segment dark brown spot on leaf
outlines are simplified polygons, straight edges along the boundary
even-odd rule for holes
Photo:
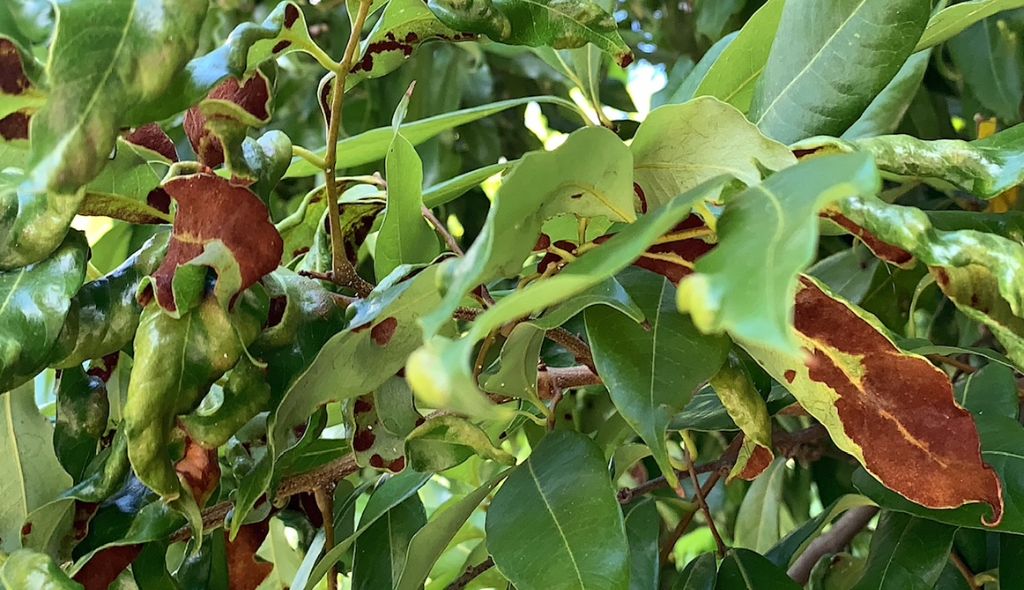
[[[236,104],[255,118],[263,122],[269,121],[270,116],[269,112],[271,97],[269,81],[258,71],[241,83],[233,78],[227,79],[210,92],[206,99],[224,101]],[[212,130],[200,104],[192,107],[186,113],[183,126],[195,153],[200,162],[211,168],[217,167],[224,162],[223,147],[220,140]],[[215,115],[213,119],[232,119],[226,115]]]
[[[142,550],[142,544],[111,547],[102,550],[95,555],[74,575],[73,580],[81,584],[87,590],[107,590],[114,581],[134,560]]]
[[[21,95],[33,85],[26,75],[22,60],[22,56],[13,42],[6,38],[0,38],[0,93],[11,95]]]
[[[274,45],[272,49],[272,53],[278,53],[286,49],[292,44],[291,41],[283,40]]]
[[[388,344],[394,334],[398,324],[397,318],[389,317],[376,324],[371,330],[371,338],[375,344],[382,347]]]
[[[353,411],[357,414],[369,412],[373,410],[373,403],[364,398],[368,397],[372,398],[372,396],[366,396],[364,397],[357,398],[354,404]]]
[[[290,28],[293,26],[298,19],[300,15],[299,11],[296,6],[292,4],[288,4],[285,9],[285,16],[284,23],[285,27]]]
[[[371,448],[375,440],[375,436],[370,430],[360,430],[355,436],[352,443],[354,451],[365,452]]]
[[[218,239],[230,250],[238,264],[241,278],[240,290],[244,290],[277,267],[283,248],[283,241],[271,221],[266,206],[247,188],[232,185],[229,181],[213,174],[202,173],[172,179],[163,186],[179,205],[167,256],[154,274],[157,300],[165,309],[176,310],[171,289],[171,282],[177,267],[200,255],[207,244]]]
[[[634,193],[640,203],[640,209],[641,213],[647,213],[648,209],[648,205],[645,194],[642,188],[639,184],[634,182],[633,187]]]
[[[282,320],[287,307],[287,296],[277,296],[270,299],[268,318],[264,327],[267,328],[271,328],[279,324]]]
[[[24,536],[30,535],[32,531],[32,523],[30,522],[26,522],[22,527],[21,531],[21,535]]]
[[[374,454],[370,459],[369,463],[373,468],[384,469],[385,465],[383,458],[378,454]]]
[[[792,383],[796,376],[796,371],[791,369],[790,370],[786,370],[784,374],[784,377],[787,382],[788,383]]]
[[[741,479],[748,481],[752,481],[767,469],[774,459],[773,453],[768,449],[762,446],[757,446],[748,459],[746,464],[743,469],[738,475]]]
[[[388,470],[394,473],[399,473],[404,469],[406,464],[406,460],[404,456],[397,458],[387,465]]]
[[[30,115],[22,111],[18,111],[0,119],[0,137],[8,141],[28,139],[29,135],[30,119]]]

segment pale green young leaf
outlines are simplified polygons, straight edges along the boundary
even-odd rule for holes
[[[975,23],[1003,11],[1024,7],[1024,0],[968,0],[947,6],[932,16],[929,20],[926,28],[915,48],[915,52],[935,46],[952,38]]]

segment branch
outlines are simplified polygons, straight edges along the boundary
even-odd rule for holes
[[[462,590],[475,578],[495,565],[492,557],[488,557],[486,560],[475,566],[470,567],[454,582],[448,586],[446,590]]]
[[[837,552],[849,544],[856,535],[866,526],[879,510],[877,506],[861,506],[852,509],[845,513],[833,526],[828,532],[815,539],[797,559],[787,572],[788,576],[799,584],[803,585],[807,583],[812,569],[821,557]]]

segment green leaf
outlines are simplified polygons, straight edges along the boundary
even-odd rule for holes
[[[613,16],[589,0],[468,0],[463,2],[454,0],[431,0],[427,5],[440,20],[453,29],[461,32],[482,34],[497,42],[513,45],[548,46],[554,49],[568,49],[582,47],[588,43],[592,43],[610,55],[623,68],[633,61],[633,54],[620,36]]]
[[[422,192],[423,174],[422,163],[414,147],[399,131],[400,119],[396,121],[394,138],[386,156],[387,205],[377,238],[374,254],[374,269],[378,280],[382,279],[397,267],[403,264],[429,263],[439,252],[438,242],[433,230],[423,217],[423,205]]]
[[[155,270],[166,252],[167,234],[163,233],[148,240],[141,249],[117,268],[101,278],[84,284],[74,297],[60,333],[60,337],[51,354],[50,366],[63,369],[76,366],[92,358],[99,358],[118,351],[131,343],[134,337],[142,310],[135,295],[143,278]]]
[[[563,98],[547,96],[534,96],[507,100],[450,112],[403,124],[399,130],[409,142],[416,146],[446,131],[487,117],[512,108],[533,102],[555,104],[576,112],[576,106]],[[351,137],[339,140],[337,148],[338,157],[337,169],[352,168],[377,161],[385,157],[394,135],[392,126],[372,129]],[[285,176],[287,178],[311,176],[323,171],[304,159],[294,159]],[[322,148],[315,152],[322,158],[326,150]]]
[[[264,590],[284,590],[289,588],[302,562],[303,555],[300,550],[296,550],[288,541],[286,524],[279,518],[272,518],[269,524],[269,530],[266,540],[256,553],[256,557],[272,564],[274,568],[266,580],[272,585]]]
[[[0,455],[3,459],[5,477],[0,480],[0,494],[5,500],[0,506],[0,548],[5,552],[13,552],[22,546],[23,525],[32,511],[57,497],[72,484],[71,477],[66,474],[57,459],[52,446],[52,429],[48,420],[41,415],[35,403],[34,388],[31,382],[0,396],[0,424],[4,424],[0,436]]]
[[[440,509],[431,516],[430,520],[411,539],[405,561],[405,567],[398,581],[394,586],[395,590],[415,590],[422,587],[435,563],[476,509],[490,493],[492,489],[508,475],[510,471],[506,469],[457,501]]]
[[[853,124],[874,98],[889,83],[912,52],[928,20],[931,3],[924,0],[845,0],[823,3],[816,0],[786,0],[776,37],[784,42],[774,44],[751,104],[750,119],[768,136],[787,144],[818,134],[838,135]]]
[[[763,182],[727,199],[724,212],[718,222],[719,245],[696,263],[696,272],[679,283],[678,308],[691,314],[694,323],[705,332],[727,331],[737,339],[755,342],[794,354],[797,349],[790,333],[793,297],[799,272],[813,260],[818,234],[817,213],[829,203],[851,195],[875,193],[881,184],[877,172],[868,158],[821,157],[809,160],[775,174]],[[749,285],[758,285],[757,291],[749,289]]]
[[[1002,11],[1024,7],[1024,0],[969,0],[945,7],[930,18],[926,28],[915,48],[915,52],[937,45],[954,37],[975,23]]]
[[[522,322],[514,327],[502,346],[498,359],[498,369],[493,373],[482,378],[482,389],[487,392],[527,400],[544,413],[547,407],[539,397],[538,384],[538,367],[545,331],[530,322]]]
[[[425,510],[419,496],[414,494],[387,511],[362,533],[355,542],[352,572],[352,590],[370,590],[395,587],[405,567],[407,551],[413,537],[427,522]]]
[[[71,196],[32,193],[22,186],[24,177],[19,169],[0,169],[0,271],[16,269],[41,261],[51,255],[64,241],[71,222],[77,212],[83,197],[81,193]],[[6,144],[0,142],[0,149]]]
[[[733,107],[714,98],[702,97],[680,105],[666,105],[651,112],[637,130],[630,148],[633,155],[634,182],[640,186],[650,208],[655,208],[706,180],[728,173],[748,186],[758,184],[765,170],[777,171],[797,163],[796,159],[787,147],[767,138]]]
[[[1024,66],[1023,47],[1017,33],[1013,31],[998,17],[990,17],[973,25],[951,39],[947,45],[951,57],[962,77],[964,84],[972,97],[1004,121],[1016,122],[1021,119],[1020,104],[1024,94],[1024,76],[1020,73]],[[977,64],[986,64],[978,68]]]
[[[981,457],[998,475],[1003,484],[1005,511],[1001,521],[997,526],[982,525],[989,509],[982,505],[975,504],[953,509],[929,509],[913,503],[886,488],[861,468],[854,473],[853,482],[856,488],[884,508],[898,511],[956,526],[1018,534],[1024,534],[1024,510],[1022,502],[1022,491],[1024,487],[1024,455],[1021,451],[1024,446],[1024,428],[1017,421],[1003,416],[990,414],[974,416],[982,444]]]
[[[217,448],[223,445],[242,427],[258,414],[269,409],[271,398],[271,389],[263,369],[257,366],[247,357],[243,355],[231,371],[213,404],[205,404],[191,413],[179,417],[179,423],[188,436],[206,448]]]
[[[206,14],[207,2],[203,0],[81,0],[57,2],[56,31],[47,68],[50,95],[45,105],[31,120],[32,151],[29,163],[28,192],[38,195],[48,192],[71,194],[97,176],[114,146],[120,126],[151,122],[132,118],[129,111],[143,109],[159,102],[170,87],[174,75],[196,51],[201,26]]]
[[[856,507],[874,505],[866,497],[853,494],[848,494],[839,498],[817,515],[804,523],[799,527],[791,532],[763,555],[779,568],[787,568],[793,560],[793,558],[807,548],[812,539],[843,512]]]
[[[72,299],[84,280],[88,247],[82,234],[76,231],[69,234],[60,248],[47,258],[34,264],[15,270],[0,272],[0,391],[11,389],[30,379],[48,365],[69,310],[72,305]]]
[[[1006,416],[1014,419],[1018,418],[1020,409],[1017,388],[1013,369],[998,363],[991,363],[976,372],[970,373],[961,381],[956,384],[956,399],[958,404],[977,415],[993,414]]]
[[[302,581],[297,579],[292,587],[300,587],[306,590],[313,590],[327,573],[331,566],[344,556],[360,536],[387,514],[391,510],[417,493],[431,476],[408,470],[401,474],[387,479],[374,490],[360,517],[359,527],[353,534],[342,540],[323,556],[309,575],[304,584],[296,583]]]
[[[627,146],[608,129],[591,127],[576,131],[558,148],[550,152],[534,152],[526,155],[504,181],[489,212],[484,228],[464,257],[448,260],[440,266],[439,277],[445,291],[444,302],[421,320],[426,334],[435,334],[440,326],[446,322],[467,293],[481,283],[497,278],[516,275],[521,269],[523,261],[529,256],[544,221],[558,214],[570,212],[582,217],[607,216],[616,221],[631,222],[637,219],[633,209],[632,157]]]
[[[500,572],[521,590],[560,588],[625,590],[628,586],[629,570],[629,549],[621,512],[600,450],[586,436],[570,431],[556,431],[548,434],[534,450],[529,459],[512,473],[496,495],[487,513],[486,530],[488,548]],[[535,567],[538,563],[559,564],[554,568]]]
[[[785,0],[769,0],[750,17],[740,30],[735,39],[724,48],[694,92],[694,96],[712,96],[732,105],[745,114],[750,107],[756,86],[766,66],[783,11]]]
[[[795,145],[796,149],[824,147],[829,150],[866,152],[872,156],[880,170],[895,179],[913,179],[927,182],[945,190],[958,188],[982,199],[992,199],[1024,181],[1024,125],[1017,125],[983,139],[969,142],[948,139],[928,141],[904,135],[892,135],[861,139],[848,142],[825,138],[815,139]]]
[[[872,101],[854,124],[841,135],[846,139],[854,139],[891,133],[896,130],[911,104],[920,87],[930,61],[931,51],[924,51],[910,56],[893,78]]]
[[[150,193],[159,187],[167,171],[169,164],[176,159],[172,142],[157,125],[143,127],[146,133],[138,137],[134,134],[126,137],[118,137],[115,144],[114,155],[97,177],[90,181],[85,188],[86,194],[79,211],[79,215],[100,215],[135,223],[166,223],[172,220],[169,214],[148,201]]]
[[[645,590],[659,587],[659,536],[661,520],[654,501],[649,498],[644,498],[624,508],[624,522],[630,553],[630,590]]]
[[[774,590],[795,590],[801,587],[786,575],[785,571],[777,568],[761,555],[746,549],[733,549],[726,556],[719,567],[715,590],[760,590],[765,587]]]
[[[412,469],[423,472],[440,472],[458,465],[475,455],[507,465],[513,465],[515,461],[514,457],[496,447],[481,428],[461,417],[450,415],[441,415],[429,419],[410,433],[405,442],[405,451]]]
[[[107,429],[109,406],[105,381],[95,373],[104,369],[101,365],[86,372],[80,365],[60,372],[57,395],[57,413],[53,441],[56,456],[67,473],[71,474],[76,482],[80,481],[87,466],[96,454],[100,439]]]
[[[718,396],[711,387],[706,387],[697,393],[683,411],[675,415],[669,425],[669,430],[692,430],[706,432],[739,430],[739,428],[730,416]],[[783,387],[773,387],[766,401],[770,415],[774,415],[784,408],[793,404],[794,400]]]
[[[642,323],[645,319],[644,313],[619,281],[613,277],[548,309],[539,318],[530,321],[529,325],[545,329],[551,329],[562,325],[569,321],[575,316],[589,308],[600,305],[616,311],[637,323]]]
[[[129,458],[139,479],[169,503],[185,495],[187,502],[192,496],[183,487],[174,466],[174,432],[178,415],[192,411],[213,383],[237,363],[245,347],[256,338],[266,314],[264,303],[248,291],[239,300],[234,311],[226,312],[213,297],[206,298],[199,306],[177,319],[165,314],[159,306],[151,303],[143,312],[134,342],[135,354],[124,412],[124,427],[129,439]]]
[[[754,550],[760,553],[765,552],[778,542],[781,537],[780,510],[782,503],[783,486],[786,470],[784,458],[778,458],[750,485],[738,510],[734,538],[734,546]]]
[[[672,590],[714,590],[717,579],[717,563],[713,553],[704,553],[688,563],[672,586]]]
[[[470,358],[475,344],[492,331],[511,321],[522,318],[586,291],[613,276],[635,261],[655,241],[688,216],[693,205],[720,191],[725,178],[718,178],[704,183],[631,224],[613,238],[566,266],[555,276],[533,282],[525,288],[510,294],[475,319],[467,335],[454,342],[442,337],[435,337],[409,357],[406,367],[406,375],[417,396],[433,408],[459,408],[467,413],[490,414],[494,409],[482,397],[472,377]]]
[[[870,290],[879,262],[866,247],[853,247],[819,260],[815,265],[808,269],[807,273],[828,286],[833,292],[847,300],[859,304],[863,300]]]
[[[746,480],[753,480],[769,467],[773,458],[772,443],[772,424],[767,405],[753,384],[747,371],[737,359],[731,359],[712,377],[710,383],[726,411],[745,436],[736,461],[729,475],[729,479],[737,476]],[[759,483],[755,483],[744,499],[744,504]]]
[[[404,379],[395,377],[386,381],[372,392],[356,398],[348,407],[348,423],[350,427],[353,451],[358,465],[398,473],[406,467],[405,438],[424,420],[414,406],[412,393]],[[424,473],[428,470],[415,469]]]
[[[836,209],[848,219],[885,243],[907,251],[928,266],[942,290],[965,315],[988,326],[1017,366],[1024,366],[1024,291],[1020,278],[1024,276],[1024,247],[1019,242],[994,234],[975,230],[943,231],[934,228],[927,215],[917,208],[886,204],[875,197],[857,197],[839,201]]]
[[[518,159],[506,162],[501,162],[470,171],[426,188],[423,192],[423,203],[429,208],[439,207],[461,196],[490,177],[504,172],[517,164]]]
[[[694,66],[688,58],[682,58],[672,71],[666,87],[653,96],[651,104],[652,108],[658,107],[668,104],[675,104],[687,102],[695,97],[697,88],[703,83],[714,64],[721,56],[730,44],[737,38],[739,31],[734,31],[714,43]],[[676,86],[673,79],[676,70],[686,61],[690,64],[691,68],[679,82]]]
[[[665,438],[667,427],[672,416],[689,402],[695,390],[715,374],[725,361],[730,345],[728,338],[702,335],[689,319],[675,309],[675,289],[665,277],[637,269],[620,275],[620,281],[647,318],[651,326],[641,326],[619,313],[603,308],[592,308],[585,312],[587,331],[597,368],[618,411],[651,449],[660,469],[672,486],[678,485]]]
[[[865,590],[887,588],[904,588],[908,590],[929,590],[934,587],[949,557],[956,528],[897,512],[884,512],[873,535],[864,574],[852,590]]]
[[[7,588],[31,588],[35,590],[83,590],[83,586],[75,582],[65,574],[50,556],[28,550],[19,550],[6,557],[0,570],[0,582]]]

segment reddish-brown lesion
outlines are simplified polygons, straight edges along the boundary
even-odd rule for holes
[[[283,240],[270,220],[267,208],[249,189],[231,184],[228,180],[210,173],[202,173],[172,179],[163,187],[179,206],[167,255],[153,276],[156,284],[156,297],[161,306],[170,310],[176,309],[171,285],[176,268],[201,255],[207,243],[219,239],[232,252],[239,267],[241,278],[240,290],[244,290],[277,267],[283,251]]]
[[[847,217],[834,210],[827,210],[821,213],[822,217],[830,220],[861,240],[878,258],[890,263],[901,267],[910,265],[914,259],[911,253],[883,241],[866,229],[858,225]]]
[[[241,82],[233,78],[227,79],[210,92],[205,100],[218,100],[234,103],[257,119],[264,122],[269,121],[271,97],[269,82],[263,74],[258,71]],[[221,165],[225,159],[223,148],[220,140],[209,127],[209,121],[200,104],[192,107],[186,112],[183,127],[197,157],[201,163],[212,168]],[[213,119],[225,117],[214,115]]]
[[[175,471],[184,479],[198,505],[203,506],[216,489],[220,481],[221,471],[218,460],[216,447],[209,450],[190,438],[186,440],[184,457],[175,464]]]
[[[269,532],[268,520],[245,525],[240,528],[234,540],[227,540],[226,547],[226,559],[228,571],[228,590],[255,590],[273,571],[274,565],[258,558],[256,554]]]
[[[1003,508],[1001,484],[997,475],[981,458],[979,436],[970,414],[955,403],[951,384],[947,376],[922,357],[908,355],[846,305],[832,298],[807,279],[802,279],[795,306],[795,328],[813,346],[807,364],[809,378],[827,386],[838,394],[835,406],[846,436],[861,447],[866,468],[888,487],[914,502],[932,508],[951,508],[974,502],[988,503],[993,509],[993,523],[1000,520]],[[856,375],[844,369],[839,358],[858,359]]]
[[[774,456],[771,450],[762,446],[756,446],[738,476],[740,478],[747,481],[751,481],[755,479],[768,468],[774,459]]]
[[[5,38],[0,38],[0,94],[16,96],[28,92],[32,86],[31,80],[27,77],[22,59],[22,55],[13,42]],[[0,137],[8,141],[24,139],[28,138],[31,115],[30,110],[19,110],[0,119]]]

